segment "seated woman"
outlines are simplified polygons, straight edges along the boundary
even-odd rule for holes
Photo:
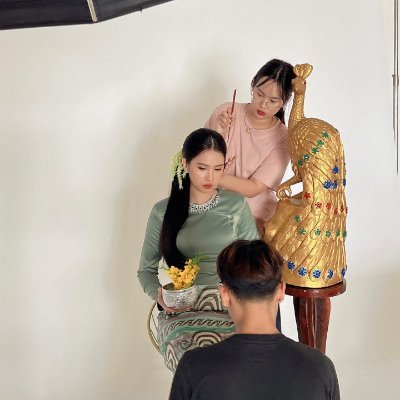
[[[184,142],[180,159],[175,162],[176,168],[172,183],[170,197],[155,204],[149,217],[138,272],[138,278],[144,290],[153,300],[157,301],[162,311],[159,316],[158,341],[167,367],[174,371],[183,353],[192,348],[219,342],[234,333],[233,323],[222,306],[218,290],[219,280],[216,270],[216,259],[222,249],[237,239],[256,239],[258,235],[254,220],[245,199],[237,193],[217,189],[224,172],[226,145],[222,136],[213,130],[202,128],[191,133]],[[193,309],[189,311],[171,309],[165,305],[158,276],[159,261],[163,258],[168,265],[183,268],[185,261],[200,255],[200,269],[195,282],[200,288],[198,299]]]

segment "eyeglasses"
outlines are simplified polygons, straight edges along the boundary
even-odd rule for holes
[[[257,90],[256,90],[252,92],[252,100],[255,102],[262,102],[263,105],[264,103],[266,107],[273,108],[278,108],[282,107],[283,103],[283,99],[273,98],[269,97],[262,93]]]

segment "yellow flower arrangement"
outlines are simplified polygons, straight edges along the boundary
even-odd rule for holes
[[[199,265],[200,257],[197,256],[192,259],[188,259],[185,263],[184,269],[182,270],[174,266],[169,267],[165,266],[161,268],[165,269],[168,276],[171,280],[173,284],[175,290],[186,289],[193,286],[196,277],[199,271]]]

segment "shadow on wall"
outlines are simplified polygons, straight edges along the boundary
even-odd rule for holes
[[[374,365],[378,363],[384,364],[391,359],[397,362],[400,358],[400,348],[398,344],[398,337],[400,330],[400,323],[396,307],[400,282],[400,273],[394,273],[386,265],[378,268],[382,274],[375,276],[371,275],[365,276],[354,272],[349,268],[347,279],[347,291],[342,295],[332,299],[332,310],[327,345],[327,354],[336,354],[336,357],[347,359],[352,362],[363,361],[365,369],[368,363],[373,370]],[[385,269],[390,272],[385,274]]]
[[[400,388],[398,377],[400,370],[400,349],[398,342],[400,331],[400,321],[398,317],[397,303],[400,280],[400,272],[395,274],[389,265],[381,266],[377,265],[381,275],[365,275],[353,273],[349,268],[347,280],[347,291],[342,295],[332,299],[332,308],[327,345],[327,354],[335,364],[343,397],[353,399],[397,398]],[[384,389],[378,382],[388,382]]]
[[[371,318],[364,318],[365,324],[364,329],[370,345],[373,349],[373,356],[381,362],[385,362],[391,359],[396,361],[399,367],[398,372],[400,372],[400,348],[399,344],[400,324],[400,320],[398,317],[398,302],[400,283],[400,273],[383,274],[387,266],[382,266],[379,270],[383,272],[379,277],[375,277],[365,282],[363,295],[365,307]]]

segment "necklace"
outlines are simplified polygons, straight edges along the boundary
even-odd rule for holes
[[[276,125],[277,121],[278,123],[278,118],[274,116],[272,119],[272,121],[273,121],[271,125],[264,128],[257,128],[249,127],[246,122],[246,109],[245,107],[244,116],[244,124],[246,128],[246,133],[249,134],[251,133],[251,130],[264,130],[269,129]]]
[[[218,192],[216,192],[207,202],[202,204],[198,204],[190,202],[189,205],[189,213],[192,214],[201,214],[213,208],[218,204],[220,197]]]

